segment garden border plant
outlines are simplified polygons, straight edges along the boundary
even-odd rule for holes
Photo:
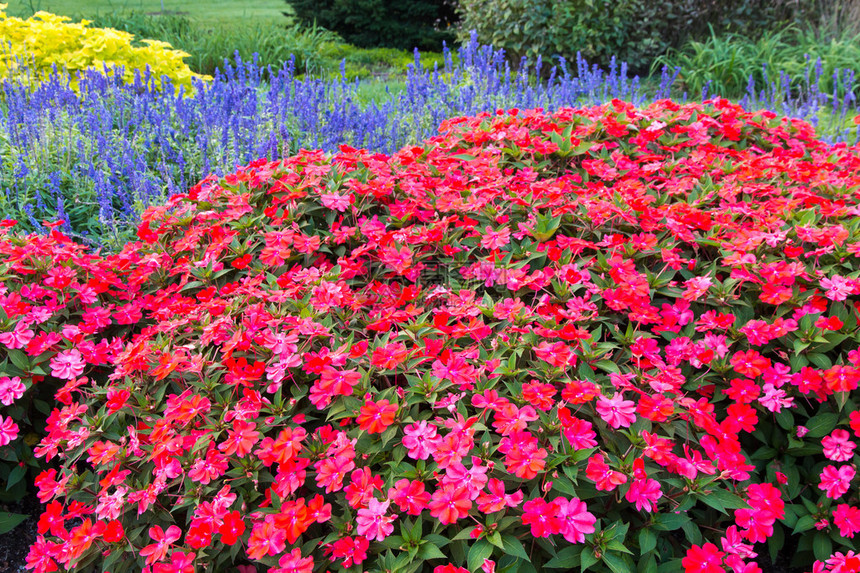
[[[110,570],[192,571],[196,566],[259,563],[276,572],[309,571],[317,567],[416,571],[426,562],[437,571],[584,569],[611,571],[757,572],[756,554],[776,555],[790,536],[799,534],[797,560],[818,570],[856,570],[860,564],[852,537],[860,530],[853,435],[860,435],[855,389],[860,378],[857,322],[860,164],[858,148],[818,141],[808,123],[745,110],[724,100],[682,105],[663,100],[641,109],[619,100],[593,108],[501,112],[445,121],[438,136],[387,155],[343,147],[334,155],[308,150],[279,161],[259,161],[222,178],[212,177],[145,214],[137,242],[115,255],[90,254],[59,233],[0,241],[6,319],[0,340],[21,375],[3,394],[18,399],[35,373],[64,383],[36,455],[60,464],[36,478],[40,499],[49,504],[27,564],[35,572],[97,565]],[[459,286],[427,283],[427,273],[439,267],[458,270]],[[4,438],[16,433],[3,418]]]

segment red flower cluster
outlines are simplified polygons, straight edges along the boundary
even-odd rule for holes
[[[854,392],[860,378],[856,267],[860,253],[860,152],[816,141],[810,126],[718,101],[683,106],[664,100],[642,110],[620,101],[584,110],[518,111],[445,121],[438,136],[389,157],[344,147],[333,157],[307,150],[282,161],[259,161],[220,180],[213,177],[145,214],[138,242],[110,257],[88,253],[59,234],[1,241],[0,340],[11,363],[0,383],[0,403],[13,405],[42,376],[58,384],[57,401],[36,454],[61,468],[44,471],[35,482],[48,507],[27,564],[38,573],[97,563],[106,570],[181,571],[258,563],[276,573],[320,568],[417,569],[424,560],[440,571],[506,568],[528,559],[534,569],[575,567],[649,571],[678,557],[686,571],[757,571],[755,544],[817,529],[814,542],[799,541],[797,557],[820,570],[840,570],[857,557],[832,546],[860,532],[852,435],[860,436]],[[12,418],[0,418],[0,444],[18,440]],[[682,529],[690,546],[678,546],[676,530]]]

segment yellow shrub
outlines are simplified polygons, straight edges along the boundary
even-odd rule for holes
[[[168,76],[177,87],[185,85],[187,93],[191,91],[193,78],[212,79],[195,73],[182,61],[189,54],[172,48],[168,43],[152,40],[142,40],[144,46],[136,47],[132,45],[134,35],[113,29],[88,28],[89,22],[72,23],[69,18],[40,11],[27,20],[7,16],[4,11],[6,4],[0,4],[0,78],[22,78],[33,77],[38,80],[49,76],[55,64],[58,71],[67,71],[70,75],[72,87],[77,89],[78,74],[89,69],[103,71],[106,65],[109,69],[123,67],[125,82],[132,83],[137,70],[142,76],[147,66],[160,89],[162,76]]]

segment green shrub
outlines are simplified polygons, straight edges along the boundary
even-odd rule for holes
[[[382,0],[286,0],[294,12],[297,19],[306,25],[316,24],[339,34],[349,43],[361,47],[387,47],[410,50],[416,47],[423,50],[440,50],[443,41],[453,41],[454,37],[451,26],[455,19],[455,12],[449,0],[404,0],[397,2],[386,2]]]
[[[629,64],[635,72],[645,72],[655,57],[693,37],[707,35],[709,24],[719,30],[728,29],[752,35],[776,22],[792,18],[797,11],[781,0],[671,0],[659,3],[645,0],[460,0],[458,9],[461,19],[459,39],[463,40],[475,29],[480,41],[505,49],[514,62],[525,56],[531,60],[538,55],[560,55],[571,61],[579,53],[590,62],[605,65],[614,57]]]

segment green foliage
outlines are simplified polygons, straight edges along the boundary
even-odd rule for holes
[[[255,52],[261,65],[279,67],[294,54],[296,62],[296,71],[300,74],[319,69],[322,63],[321,50],[325,43],[337,42],[339,38],[335,34],[319,28],[256,20],[240,27],[208,24],[195,21],[185,16],[176,14],[156,15],[137,12],[112,12],[94,18],[95,25],[126,31],[141,37],[152,38],[167,42],[190,55],[186,61],[194,72],[212,75],[218,70],[223,70],[225,59],[232,61],[237,53],[243,61],[252,61]]]
[[[673,68],[677,66],[682,69],[683,88],[691,94],[699,94],[709,82],[709,92],[732,98],[744,96],[751,76],[759,89],[769,80],[773,81],[784,71],[792,80],[791,90],[797,91],[811,80],[806,75],[809,60],[821,60],[822,82],[818,89],[829,93],[836,89],[838,95],[844,95],[846,86],[841,81],[834,87],[833,76],[837,70],[852,70],[855,74],[860,73],[860,34],[852,36],[847,31],[840,37],[828,38],[813,27],[803,29],[791,26],[782,30],[766,32],[756,40],[737,34],[718,34],[712,30],[710,36],[702,41],[690,41],[684,47],[657,58],[652,67],[652,72],[665,65]]]
[[[461,0],[458,7],[461,18],[460,39],[464,40],[473,29],[477,32],[479,41],[506,49],[514,62],[525,56],[532,60],[538,55],[560,55],[571,61],[579,52],[588,62],[607,65],[613,57],[628,64],[635,72],[646,72],[655,57],[681,44],[690,37],[699,37],[707,33],[709,24],[720,30],[729,29],[751,34],[794,15],[787,5],[771,0],[672,0],[661,2],[645,0],[566,0],[558,2],[546,0]]]
[[[440,51],[443,41],[452,41],[454,37],[450,27],[456,18],[450,0],[402,0],[398,2],[388,2],[381,0],[286,0],[298,20],[306,25],[315,24],[336,32],[349,43],[361,47],[388,47],[409,50],[416,48]]]

